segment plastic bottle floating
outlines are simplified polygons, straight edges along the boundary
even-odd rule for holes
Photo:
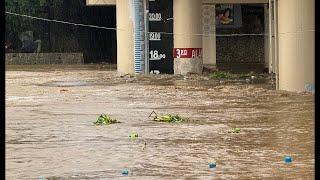
[[[123,169],[122,171],[122,175],[127,176],[129,173],[128,169]]]
[[[215,168],[216,167],[216,163],[211,163],[208,165],[210,169]]]
[[[291,163],[292,161],[292,157],[290,156],[285,156],[284,158],[284,162],[287,163]]]

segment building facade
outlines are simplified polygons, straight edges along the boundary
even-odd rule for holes
[[[87,5],[101,5],[116,6],[117,22],[117,67],[120,74],[148,73],[153,70],[160,72],[177,74],[202,73],[204,66],[215,68],[223,65],[233,63],[234,59],[249,62],[253,61],[262,66],[269,69],[269,73],[275,73],[277,78],[277,89],[292,91],[314,91],[315,31],[314,0],[87,0]],[[167,9],[159,2],[166,2]],[[154,5],[158,2],[160,6]]]

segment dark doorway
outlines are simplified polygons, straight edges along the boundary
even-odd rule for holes
[[[116,20],[116,6],[86,6],[86,0],[62,0],[54,4],[52,0],[48,0],[46,3],[40,6],[30,4],[30,7],[33,7],[35,12],[32,14],[31,10],[25,10],[22,8],[20,13],[51,20],[58,20],[62,22],[39,20],[18,16],[6,15],[6,35],[7,52],[12,52],[17,53],[22,52],[22,46],[21,35],[28,31],[32,34],[30,41],[40,40],[41,44],[40,53],[83,53],[85,63],[117,63]],[[5,7],[14,12],[20,12],[14,9],[14,7],[18,8],[18,4]],[[92,25],[100,27],[115,28],[113,29],[108,29],[86,26],[87,25]]]
[[[84,59],[85,63],[108,63],[117,64],[117,51],[116,30],[92,28],[87,28],[80,33],[82,33],[81,37],[83,51],[84,55]],[[116,28],[116,6],[88,6],[84,8],[86,19],[86,23],[89,24],[104,27],[112,28]]]

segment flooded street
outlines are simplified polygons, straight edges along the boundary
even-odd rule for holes
[[[7,69],[6,74],[6,180],[25,179],[36,179],[40,177],[52,179],[198,179],[314,179],[314,95],[306,93],[293,93],[272,90],[268,84],[253,84],[241,83],[219,84],[205,77],[183,77],[164,75],[153,75],[134,78],[129,76],[119,77],[112,68],[84,67],[64,68],[52,66],[51,68],[36,68],[27,70],[23,67]],[[161,123],[152,121],[148,117],[153,110],[161,114],[178,114],[193,121],[180,123]],[[122,123],[106,126],[93,126],[98,116],[103,113],[107,113]],[[284,163],[283,158],[287,155],[292,156],[293,161],[289,164]],[[230,128],[241,128],[240,134],[228,133]],[[134,141],[128,137],[133,132],[139,133],[139,137]],[[128,176],[122,176],[121,171],[126,168],[130,171]],[[208,168],[208,163],[216,162],[216,167],[212,169]]]

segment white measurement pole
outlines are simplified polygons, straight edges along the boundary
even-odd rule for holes
[[[145,74],[149,74],[149,0],[145,0],[143,1],[144,5],[144,15],[145,31]]]
[[[268,4],[269,25],[269,34],[268,32],[269,38],[269,73],[275,73],[274,66],[275,66],[274,64],[274,60],[273,56],[274,58],[273,47],[273,31],[272,27],[273,23],[273,14],[272,7],[273,9],[272,2],[273,1],[269,0]]]
[[[275,38],[274,43],[275,41],[274,50],[275,48],[274,54],[275,62],[274,60],[275,64],[276,80],[276,90],[279,90],[279,61],[278,56],[279,58],[278,49],[278,4],[277,0],[273,0],[274,4],[272,5],[274,5],[273,10],[274,8],[274,25],[273,23],[274,29],[274,34]]]

